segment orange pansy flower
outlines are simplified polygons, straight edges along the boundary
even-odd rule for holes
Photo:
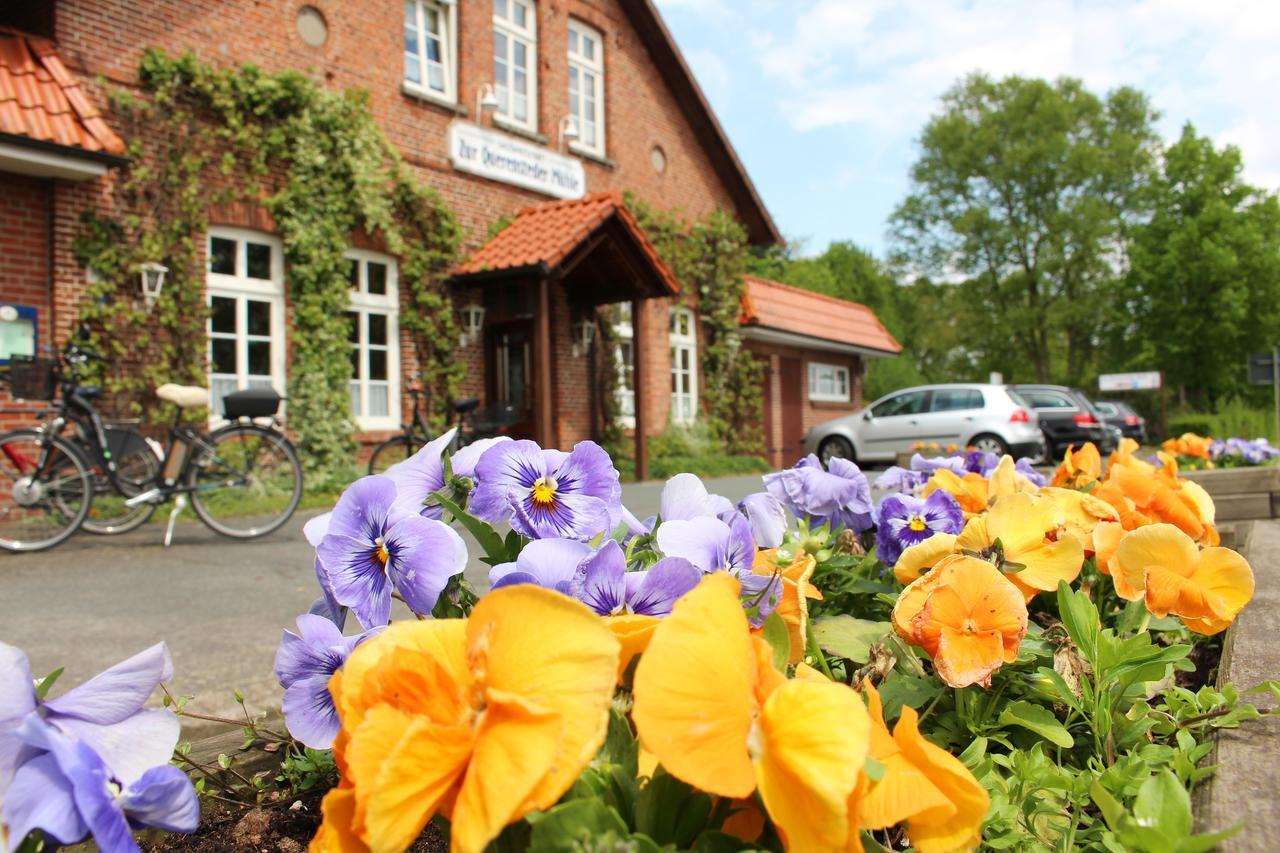
[[[604,621],[620,644],[618,676],[621,681],[635,657],[644,652],[660,619],[654,616],[628,613],[604,617]]]
[[[771,664],[771,650],[761,638],[752,635],[738,597],[740,584],[726,572],[710,573],[694,590],[683,597],[657,628],[635,671],[633,718],[643,747],[654,754],[667,772],[708,793],[731,798],[747,798],[758,788],[763,804],[791,850],[842,850],[848,842],[847,806],[867,753],[869,722],[864,705],[855,692],[840,683],[785,679]]]
[[[1101,522],[1118,522],[1120,518],[1119,513],[1107,502],[1087,493],[1073,489],[1054,487],[1047,487],[1040,490],[1036,495],[1052,500],[1063,513],[1065,531],[1079,541],[1086,554],[1094,553],[1093,536],[1094,528]]]
[[[1112,571],[1123,575],[1125,581],[1135,590],[1143,591],[1148,609],[1156,616],[1177,615],[1194,633],[1215,634],[1226,629],[1254,593],[1254,575],[1248,563],[1239,553],[1227,548],[1211,547],[1201,550],[1185,532],[1170,524],[1154,524],[1129,533],[1118,545],[1111,563]]]
[[[1140,525],[1131,513],[1137,513],[1153,522],[1166,522],[1174,525],[1202,544],[1215,545],[1219,538],[1214,523],[1215,510],[1211,496],[1197,484],[1178,478],[1176,461],[1167,454],[1161,454],[1162,464],[1160,468],[1117,451],[1109,467],[1107,481],[1094,495],[1112,504],[1129,530]]]
[[[894,609],[893,622],[896,630],[910,642],[923,648],[931,655],[939,678],[951,687],[963,687],[976,683],[989,687],[991,674],[1003,664],[1015,660],[1028,623],[1027,608],[1020,591],[992,564],[974,557],[955,555],[943,560],[929,573],[906,588]]]
[[[977,473],[968,473],[961,477],[948,469],[940,468],[931,475],[923,491],[924,498],[940,489],[948,492],[954,497],[967,517],[987,511],[988,503],[989,482]]]
[[[324,798],[324,823],[310,847],[313,851],[406,850],[436,812],[450,816],[452,850],[481,851],[508,824],[537,809],[550,808],[570,787],[604,741],[618,669],[619,644],[602,620],[580,603],[558,593],[528,584],[495,590],[481,599],[468,619],[401,622],[360,646],[329,684],[343,727],[334,745],[343,783]]]
[[[985,556],[994,555],[998,540],[1004,562],[1016,564],[1023,568],[1007,570],[1007,577],[1023,594],[1028,603],[1037,593],[1056,590],[1060,580],[1070,583],[1079,575],[1084,559],[1084,550],[1079,540],[1066,532],[1067,516],[1052,500],[1037,495],[1013,494],[999,499],[987,514],[970,519],[957,539],[956,550],[975,552]]]
[[[1209,449],[1212,443],[1212,438],[1203,437],[1191,432],[1187,432],[1178,437],[1166,440],[1162,445],[1163,450],[1171,454],[1202,458],[1208,460],[1210,456]]]
[[[816,566],[816,559],[801,549],[790,563],[784,566],[777,565],[778,548],[757,552],[753,562],[753,573],[768,577],[778,572],[782,585],[781,598],[775,610],[787,626],[790,638],[790,664],[796,664],[803,660],[807,643],[808,599],[822,600],[822,594],[810,581]]]
[[[1115,563],[1115,551],[1128,533],[1121,523],[1113,522],[1101,522],[1093,530],[1093,547],[1098,568],[1102,574],[1110,576],[1118,596],[1129,601],[1136,601],[1143,597],[1143,590],[1133,588],[1125,578],[1123,572],[1119,571]]]
[[[957,535],[945,533],[936,533],[923,541],[904,549],[893,569],[896,580],[905,585],[910,584],[934,566],[945,557],[956,552]]]
[[[1088,442],[1077,451],[1069,446],[1064,455],[1064,459],[1055,472],[1051,482],[1052,486],[1076,489],[1083,488],[1099,480],[1101,476],[1101,457],[1094,442]]]

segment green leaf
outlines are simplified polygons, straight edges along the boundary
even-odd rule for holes
[[[584,843],[610,836],[616,839],[628,838],[628,829],[618,814],[597,798],[584,798],[569,801],[556,806],[545,812],[529,816],[529,822],[533,824],[530,851],[566,852],[582,850]]]
[[[865,761],[863,771],[872,782],[880,781],[883,777],[887,769],[884,764],[880,762],[872,756],[868,755]]]
[[[918,709],[931,700],[944,689],[939,683],[927,678],[895,672],[880,686],[879,691],[883,705],[885,721],[891,721],[896,719],[904,705]]]
[[[1100,629],[1099,611],[1087,594],[1074,590],[1064,581],[1059,581],[1057,595],[1060,617],[1069,635],[1094,670],[1098,670],[1098,650],[1097,639]]]
[[[756,849],[756,845],[720,830],[709,830],[699,835],[692,849],[696,853],[737,853]]]
[[[492,565],[508,561],[508,550],[503,540],[492,526],[465,512],[442,492],[437,492],[435,495],[441,506],[463,525],[466,530],[471,533],[486,555],[486,562]]]
[[[35,687],[37,698],[42,701],[45,700],[50,689],[63,673],[65,668],[59,666],[43,678],[39,680]]]
[[[615,764],[627,771],[634,778],[638,772],[638,742],[625,715],[615,709],[610,711],[610,717],[606,737],[600,752],[600,758],[611,764]]]
[[[687,848],[700,833],[707,829],[713,805],[711,796],[695,789],[660,768],[641,791],[636,803],[635,828],[661,845],[673,844],[680,848]]]
[[[1037,734],[1059,747],[1068,748],[1074,746],[1074,739],[1061,723],[1049,709],[1021,699],[1005,707],[999,715],[998,722],[1004,725],[1020,726]]]
[[[841,614],[813,619],[813,633],[820,648],[828,654],[847,659],[859,664],[866,664],[870,657],[870,647],[892,628],[889,623],[859,619],[849,615]]]
[[[791,655],[791,639],[787,625],[778,612],[774,611],[766,619],[763,626],[762,635],[773,651],[773,664],[778,670],[785,673],[789,664]]]
[[[1155,828],[1169,839],[1179,839],[1189,835],[1192,829],[1192,819],[1190,798],[1186,790],[1170,770],[1166,770],[1147,779],[1140,787],[1133,808],[1134,816],[1140,825]]]

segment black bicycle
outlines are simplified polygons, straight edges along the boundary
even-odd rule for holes
[[[302,495],[302,470],[295,450],[274,419],[282,399],[272,389],[249,389],[223,397],[225,425],[206,433],[182,422],[181,410],[207,406],[207,390],[194,386],[163,385],[156,395],[179,408],[169,429],[169,447],[157,452],[155,445],[130,425],[106,424],[92,403],[101,397],[100,389],[79,384],[80,369],[87,361],[102,358],[85,347],[69,344],[60,358],[11,359],[10,382],[15,398],[61,400],[56,411],[40,428],[16,430],[0,436],[0,549],[29,552],[56,546],[83,526],[95,533],[122,533],[146,522],[162,502],[175,501],[164,540],[169,545],[177,515],[189,500],[198,517],[213,531],[234,538],[255,538],[279,529],[292,515]],[[256,422],[270,418],[269,427]]]
[[[454,424],[458,429],[447,451],[453,452],[479,439],[503,435],[518,419],[518,408],[512,403],[500,402],[481,409],[478,397],[450,401]],[[371,455],[368,468],[370,474],[381,473],[392,466],[411,457],[431,440],[427,420],[418,402],[425,392],[417,385],[409,387],[413,411],[410,423],[404,424],[400,433],[376,446]]]

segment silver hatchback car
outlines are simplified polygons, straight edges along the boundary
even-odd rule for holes
[[[945,384],[902,389],[880,398],[859,412],[811,427],[804,439],[805,452],[814,452],[825,462],[833,457],[850,458],[860,463],[893,462],[899,453],[908,453],[919,443],[935,443],[943,447],[950,445],[1029,458],[1036,462],[1044,456],[1045,445],[1036,411],[1009,386],[985,384]]]

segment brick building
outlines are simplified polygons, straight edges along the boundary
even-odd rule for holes
[[[373,117],[421,180],[437,188],[468,234],[452,287],[455,306],[470,325],[457,355],[468,367],[464,393],[512,406],[515,431],[563,447],[598,431],[592,358],[621,358],[618,410],[640,437],[698,414],[700,323],[693,307],[621,202],[624,189],[658,207],[697,217],[722,208],[741,220],[754,244],[778,242],[778,231],[650,0],[311,0],[21,0],[0,6],[0,358],[61,343],[73,327],[87,274],[71,253],[82,212],[104,205],[126,149],[104,115],[106,86],[137,90],[142,51],[155,46],[224,66],[251,62],[267,70],[302,69],[331,87],[366,89]],[[767,360],[766,415],[771,451],[781,462],[794,450],[794,425],[859,407],[864,358],[896,352],[898,347],[863,307],[836,308],[792,288],[753,281],[744,308],[745,339]],[[269,384],[283,390],[289,371],[288,273],[270,215],[252,202],[212,208],[206,240],[210,393],[215,412],[220,395],[237,387]],[[365,442],[385,436],[409,415],[406,391],[417,366],[409,335],[401,333],[397,261],[373,239],[352,235],[353,417]],[[619,353],[599,354],[583,336],[582,320],[596,305],[628,304]],[[0,416],[6,423],[30,418],[32,405],[0,395]],[[797,318],[815,308],[830,317],[806,330]],[[488,241],[493,223],[514,215],[513,224]]]

